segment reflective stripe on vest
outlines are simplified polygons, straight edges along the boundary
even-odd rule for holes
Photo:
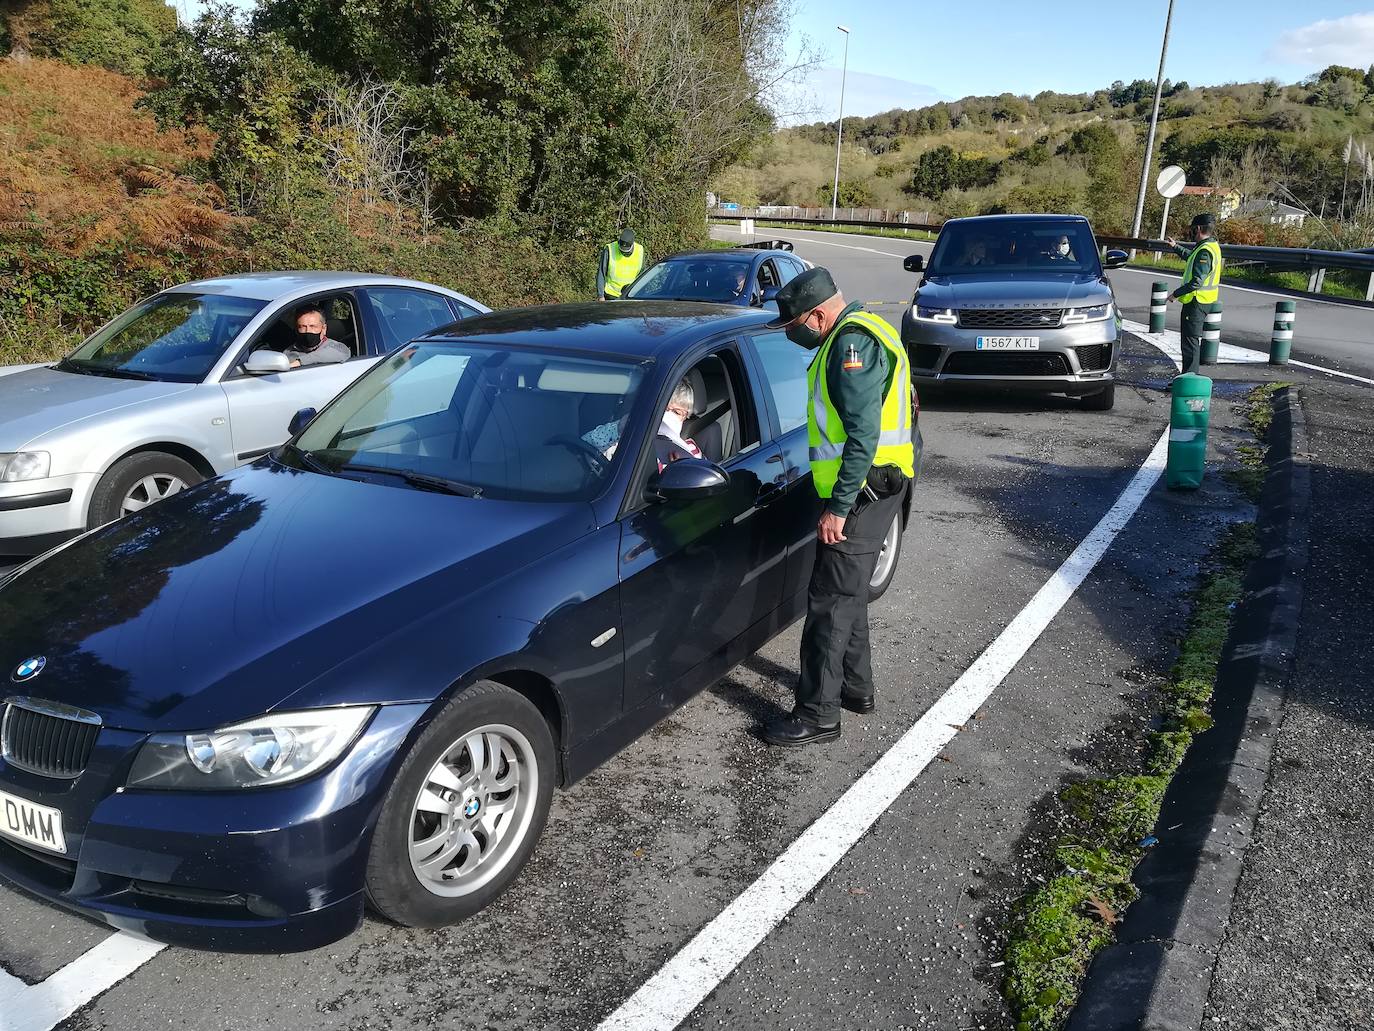
[[[1188,257],[1184,272],[1184,283],[1192,281],[1195,263],[1199,254],[1205,250],[1212,256],[1212,268],[1201,288],[1179,296],[1180,303],[1188,303],[1194,301],[1201,303],[1213,303],[1219,298],[1219,285],[1222,269],[1222,257],[1220,247],[1215,239],[1209,238],[1201,243]]]
[[[879,437],[873,460],[874,466],[897,466],[909,477],[914,476],[914,447],[912,441],[912,388],[908,355],[894,329],[885,320],[871,313],[858,311],[848,315],[834,327],[819,350],[808,371],[811,404],[808,413],[809,458],[818,497],[831,498],[840,471],[842,454],[847,437],[841,418],[830,399],[826,370],[830,347],[844,329],[852,325],[860,326],[884,346],[892,371],[891,384],[883,399]]]
[[[643,267],[645,252],[642,244],[637,244],[632,254],[627,256],[621,251],[618,240],[607,245],[609,256],[605,285],[605,294],[611,297],[619,297],[625,288],[637,278]]]

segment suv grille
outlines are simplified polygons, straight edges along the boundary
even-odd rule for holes
[[[48,777],[74,779],[83,772],[100,729],[99,717],[80,709],[36,700],[12,698],[7,701],[0,727],[0,751],[9,764],[32,773]]]
[[[1059,327],[1062,316],[1062,309],[1054,308],[1038,309],[960,309],[958,316],[960,326],[964,328],[987,329],[1046,329]]]
[[[948,357],[942,371],[947,374],[1006,377],[1051,376],[1067,376],[1069,372],[1067,360],[1062,353],[965,351],[954,351]]]

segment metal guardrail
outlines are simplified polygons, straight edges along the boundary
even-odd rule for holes
[[[1374,300],[1374,249],[1351,251],[1332,251],[1308,248],[1287,248],[1231,244],[1221,244],[1222,255],[1230,262],[1261,264],[1280,271],[1309,271],[1309,291],[1319,293],[1326,269],[1345,269],[1371,273],[1365,300]],[[709,212],[708,218],[715,221],[738,222],[748,218],[771,222],[911,230],[939,233],[941,225],[847,219],[809,219],[780,217],[723,215]],[[1100,246],[1150,251],[1160,253],[1172,253],[1172,248],[1164,241],[1136,238],[1098,235],[1096,239]]]

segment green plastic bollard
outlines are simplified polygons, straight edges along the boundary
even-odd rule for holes
[[[1296,310],[1295,301],[1280,301],[1276,303],[1269,358],[1269,365],[1284,365],[1289,364]]]
[[[1169,488],[1195,489],[1200,486],[1204,475],[1212,386],[1212,379],[1188,372],[1175,378],[1172,385],[1170,429],[1166,470],[1166,483]]]
[[[1215,365],[1218,361],[1222,315],[1220,299],[1216,306],[1218,310],[1205,313],[1204,317],[1205,321],[1201,344],[1200,365]]]
[[[1166,326],[1167,304],[1169,292],[1169,286],[1167,282],[1156,281],[1152,283],[1150,305],[1149,331],[1153,333],[1164,332]]]

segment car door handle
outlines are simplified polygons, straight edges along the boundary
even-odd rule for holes
[[[784,459],[784,455],[780,453],[776,453],[769,456],[766,460],[767,463],[781,463]]]

